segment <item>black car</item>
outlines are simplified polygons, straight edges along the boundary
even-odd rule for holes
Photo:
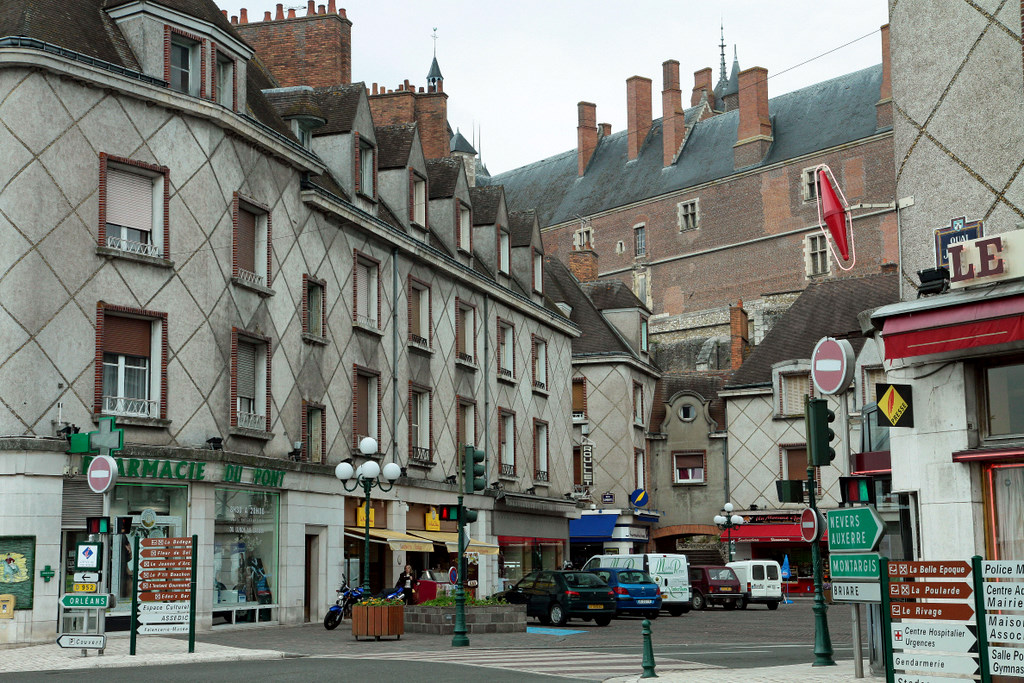
[[[598,626],[606,626],[616,614],[616,598],[610,587],[596,575],[590,572],[542,570],[529,573],[501,595],[508,603],[527,604],[527,616],[534,616],[543,624],[564,625],[570,617],[588,620],[593,619]]]

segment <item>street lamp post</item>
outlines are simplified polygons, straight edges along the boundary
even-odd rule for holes
[[[372,488],[377,487],[383,492],[390,491],[401,473],[400,466],[393,462],[384,465],[383,474],[388,483],[386,485],[378,479],[382,469],[374,460],[368,460],[354,470],[351,463],[345,462],[339,463],[335,470],[335,476],[341,481],[345,491],[352,492],[361,487],[365,491],[364,526],[364,542],[362,572],[362,586],[364,596],[369,596],[370,589],[369,584],[370,502]],[[377,452],[378,445],[375,439],[366,436],[359,442],[359,450],[365,456],[371,456]],[[355,474],[355,480],[350,488],[348,483]]]
[[[713,522],[721,529],[726,530],[727,534],[728,553],[730,563],[733,559],[733,554],[731,538],[731,533],[732,529],[738,527],[744,523],[743,518],[739,515],[732,514],[734,507],[731,502],[725,502],[722,509],[725,514],[715,515]]]

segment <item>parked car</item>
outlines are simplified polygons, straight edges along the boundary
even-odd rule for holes
[[[590,558],[583,568],[586,572],[598,567],[610,567],[640,569],[650,574],[661,589],[662,599],[662,609],[666,610],[673,616],[679,616],[691,610],[691,589],[688,577],[688,564],[687,557],[681,554],[647,553],[644,554],[596,555]]]
[[[617,603],[614,591],[600,578],[591,572],[554,570],[542,570],[529,573],[507,590],[500,594],[508,603],[527,605],[527,616],[534,616],[543,624],[563,625],[571,618],[593,619],[598,626],[607,626],[616,613]]]
[[[709,606],[721,604],[727,609],[734,609],[742,604],[744,596],[739,580],[735,572],[729,566],[690,566],[690,581],[692,593],[692,605],[695,610],[702,610]]]
[[[757,559],[731,562],[727,564],[737,575],[744,593],[744,600],[740,607],[744,608],[749,604],[755,603],[766,604],[769,610],[775,610],[783,600],[780,565],[775,560]]]
[[[631,614],[642,615],[654,620],[658,617],[662,603],[661,591],[657,583],[650,574],[641,570],[611,567],[600,567],[590,571],[606,582],[615,594],[617,614]]]

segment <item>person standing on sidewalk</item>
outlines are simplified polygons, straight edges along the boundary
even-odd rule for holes
[[[403,592],[403,599],[407,605],[411,605],[415,604],[415,588],[418,582],[413,571],[412,566],[407,564],[404,571],[400,575],[396,584],[396,588],[401,587]]]

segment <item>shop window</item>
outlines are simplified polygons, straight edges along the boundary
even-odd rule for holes
[[[533,572],[562,566],[563,558],[564,542],[558,539],[498,535],[498,543],[500,551],[498,566],[499,577],[507,586],[517,582],[525,576]],[[549,571],[538,575],[538,581],[551,582],[553,578]],[[521,584],[520,588],[537,587],[536,583],[529,585]]]
[[[674,475],[674,482],[684,484],[701,484],[705,482],[706,456],[705,451],[684,451],[673,453]]]
[[[428,348],[432,345],[431,296],[431,289],[426,283],[409,275],[408,282],[408,308],[409,342],[424,347]]]
[[[380,310],[380,296],[379,261],[355,250],[354,254],[353,305],[353,319],[356,325],[373,330],[379,330]]]
[[[111,575],[110,590],[119,598],[115,614],[123,612],[126,616],[130,611],[133,577],[137,564],[134,557],[134,547],[136,539],[151,538],[181,537],[187,535],[188,487],[183,485],[141,484],[118,484],[114,486],[109,515],[133,519],[130,533],[114,537],[116,541],[110,546],[111,558]]]
[[[586,378],[574,378],[572,381],[572,416],[574,421],[585,421],[587,418],[587,385]]]
[[[987,557],[1000,560],[1024,560],[1024,479],[1024,466],[1017,464],[993,464],[985,467],[984,472],[985,499],[989,502],[989,510],[986,516],[986,530],[988,553]]]
[[[780,375],[779,402],[779,411],[782,416],[800,416],[804,414],[805,408],[805,398],[811,394],[809,373],[788,373]]]
[[[1018,437],[1024,434],[1024,363],[991,366],[984,368],[983,386],[984,398],[984,416],[985,438],[999,438]]]
[[[101,184],[99,245],[118,252],[162,259],[169,259],[169,234],[166,226],[169,169],[124,158],[100,154],[100,180]]]
[[[236,191],[233,202],[233,264],[232,281],[237,284],[254,287],[261,294],[267,293],[264,288],[269,288],[271,223],[269,208],[249,199],[242,198]]]
[[[539,482],[549,482],[548,459],[548,423],[540,420],[534,419],[534,481]]]
[[[265,622],[277,618],[276,611],[278,595],[279,494],[270,492],[217,488],[214,493],[213,594],[213,623]]]
[[[502,477],[514,477],[516,473],[515,442],[515,413],[499,407],[498,415],[499,449],[501,472]]]
[[[368,436],[374,438],[380,445],[380,376],[379,372],[355,366],[354,370],[353,391],[353,447],[357,448],[362,439]]]
[[[513,324],[500,318],[499,317],[497,325],[498,347],[498,357],[497,370],[499,378],[502,378],[510,380],[514,379],[515,374],[514,361],[514,345],[515,329]]]
[[[533,388],[538,390],[547,391],[547,368],[548,364],[546,340],[531,334],[532,340],[532,378]]]

